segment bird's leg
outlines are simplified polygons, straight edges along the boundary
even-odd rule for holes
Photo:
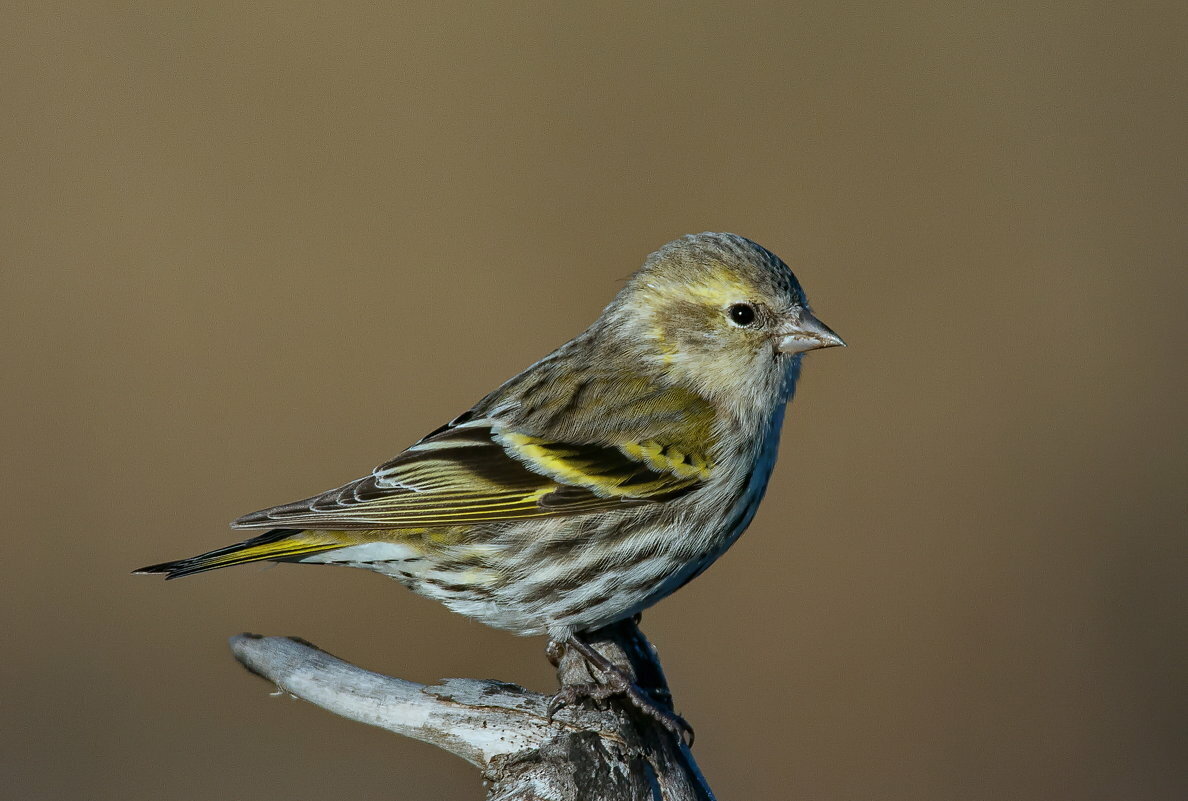
[[[571,647],[582,656],[599,683],[565,685],[553,696],[548,705],[547,716],[550,720],[558,709],[585,699],[604,700],[616,695],[625,695],[637,709],[658,722],[675,736],[691,746],[694,738],[694,732],[691,726],[680,716],[654,699],[635,682],[635,677],[628,671],[612,663],[576,633],[571,635],[563,642],[552,641],[546,651],[549,658],[556,666],[565,648]]]
[[[545,650],[546,657],[550,663],[555,668],[560,668],[561,662],[565,652],[565,642],[550,639]]]

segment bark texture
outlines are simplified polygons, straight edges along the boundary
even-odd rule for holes
[[[446,679],[435,685],[424,685],[374,673],[343,661],[298,638],[241,635],[231,638],[232,653],[245,667],[286,692],[339,715],[430,743],[459,756],[480,768],[491,801],[711,801],[713,797],[687,745],[658,722],[619,697],[563,707],[548,721],[548,697],[505,682],[469,679]],[[584,636],[587,641],[614,664],[629,671],[658,702],[671,709],[671,696],[656,653],[634,621],[625,621]],[[583,658],[570,648],[558,660],[558,677],[562,687],[596,683]]]

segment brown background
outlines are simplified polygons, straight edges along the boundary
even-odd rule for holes
[[[1167,799],[1185,796],[1185,435],[1184,5],[1059,2],[999,10],[946,3],[897,3],[875,10],[830,2],[675,6],[290,3],[266,11],[236,3],[114,3],[8,6],[0,25],[5,530],[0,781],[5,797],[127,799],[481,798],[477,773],[443,753],[278,697],[231,662],[224,639],[240,630],[301,635],[358,664],[423,681],[461,674],[552,686],[542,643],[486,629],[363,571],[251,566],[167,585],[127,570],[232,542],[229,518],[338,484],[382,461],[584,327],[649,251],[685,231],[736,230],[776,250],[797,270],[819,312],[852,346],[809,356],[768,500],[748,535],[708,574],[645,616],[684,713],[698,726],[697,754],[722,799]]]

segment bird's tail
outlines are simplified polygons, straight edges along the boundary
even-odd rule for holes
[[[266,560],[281,560],[341,547],[343,543],[329,540],[314,533],[295,529],[274,529],[246,541],[186,559],[149,566],[133,571],[134,574],[166,574],[166,579],[172,579],[233,565]]]

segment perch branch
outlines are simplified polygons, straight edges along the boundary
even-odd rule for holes
[[[688,747],[653,719],[615,698],[596,706],[588,703],[561,708],[548,720],[549,697],[512,684],[489,680],[447,679],[431,686],[385,676],[347,663],[300,639],[242,634],[231,639],[232,652],[245,667],[286,692],[341,716],[433,744],[479,767],[487,781],[489,801],[630,801],[637,799],[712,801],[713,797]],[[671,706],[667,685],[655,652],[634,622],[628,621],[598,631],[586,638],[604,656],[636,677],[636,683],[663,704]],[[581,656],[569,650],[559,660],[558,675],[563,687],[593,683],[594,679]]]

